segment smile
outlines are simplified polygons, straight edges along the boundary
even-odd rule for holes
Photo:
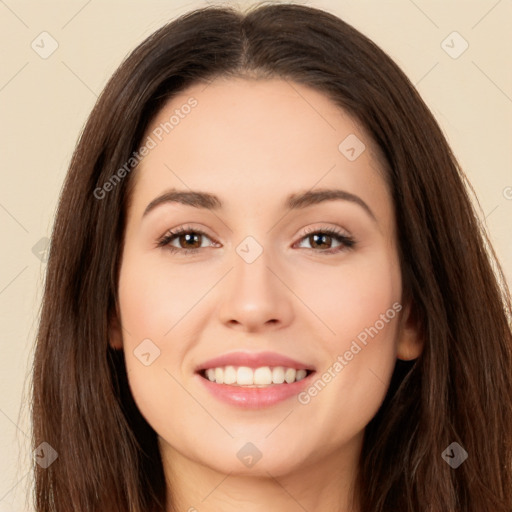
[[[274,352],[244,352],[227,353],[199,364],[195,368],[195,377],[198,381],[198,385],[206,390],[208,394],[221,402],[238,408],[253,409],[263,409],[280,403],[297,396],[302,391],[310,384],[316,373],[315,366]]]

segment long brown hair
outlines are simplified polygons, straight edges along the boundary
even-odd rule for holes
[[[503,273],[471,202],[465,178],[436,121],[406,76],[380,48],[337,16],[314,8],[292,4],[258,5],[244,13],[232,8],[209,7],[191,12],[159,29],[131,53],[107,84],[89,118],[75,150],[62,191],[53,230],[33,371],[33,448],[46,441],[59,455],[46,469],[34,462],[36,511],[62,511],[157,512],[172,506],[172,497],[166,485],[155,433],[138,411],[129,389],[122,351],[113,350],[108,343],[108,321],[115,311],[118,277],[127,203],[133,176],[130,169],[104,193],[96,192],[127,162],[140,145],[147,126],[164,103],[191,84],[221,76],[281,77],[317,89],[358,120],[381,149],[395,209],[405,298],[411,300],[424,344],[422,355],[410,364],[398,363],[385,401],[366,429],[358,476],[357,496],[363,512],[510,512],[512,508],[512,301]],[[467,451],[468,459],[454,470],[441,455],[455,441]]]

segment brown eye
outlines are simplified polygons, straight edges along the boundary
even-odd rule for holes
[[[188,233],[186,234],[178,235],[176,239],[177,239],[180,245],[183,244],[182,248],[188,249],[189,248],[195,248],[201,247],[201,243],[199,241],[199,246],[197,247],[197,242],[199,238],[203,235],[193,232],[195,233]]]
[[[328,228],[324,229],[320,229],[317,231],[309,233],[300,240],[303,241],[308,241],[311,247],[314,252],[330,254],[334,253],[341,252],[354,246],[356,241],[353,238],[335,230]],[[333,240],[341,245],[332,249]],[[320,251],[315,249],[320,248]]]
[[[205,233],[200,230],[184,228],[180,228],[174,231],[170,231],[163,236],[157,243],[157,247],[164,247],[164,246],[172,252],[177,252],[185,254],[199,251],[202,247],[202,238],[204,237],[210,239]],[[177,239],[178,247],[170,244]]]
[[[310,242],[313,248],[321,248],[325,249],[331,247],[321,247],[319,246],[332,245],[333,237],[327,234],[312,234],[314,235],[309,235],[308,239]],[[326,240],[330,240],[330,244],[327,243]]]

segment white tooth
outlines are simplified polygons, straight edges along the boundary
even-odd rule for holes
[[[223,383],[224,379],[224,371],[222,367],[218,367],[216,368],[215,369],[215,377],[216,383],[221,384]]]
[[[295,382],[296,372],[297,371],[293,368],[287,368],[285,372],[285,379],[287,383],[291,383]]]
[[[281,384],[284,382],[285,378],[285,372],[283,367],[277,366],[279,367],[274,367],[272,371],[272,382],[275,384]]]
[[[223,383],[226,384],[234,384],[237,380],[237,374],[236,370],[234,366],[226,366],[224,369],[224,379]]]
[[[238,368],[237,373],[237,384],[240,385],[253,385],[254,377],[254,373],[252,369],[252,368],[242,366]]]
[[[206,378],[213,382],[220,384],[251,386],[267,386],[272,384],[292,383],[301,380],[307,376],[307,371],[303,369],[299,370],[292,368],[287,368],[280,366],[272,368],[268,366],[254,369],[247,367],[236,367],[231,365],[224,367],[210,368],[205,371]]]
[[[299,370],[297,370],[296,375],[296,381],[299,381],[306,377],[307,373],[307,371],[303,369]]]
[[[272,382],[272,373],[269,366],[265,367],[260,367],[254,370],[254,385],[270,385]]]

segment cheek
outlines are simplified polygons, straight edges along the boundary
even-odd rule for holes
[[[153,260],[135,252],[124,254],[119,281],[119,297],[122,325],[123,347],[130,386],[135,399],[143,413],[148,413],[156,404],[157,390],[171,387],[172,379],[167,371],[175,375],[176,362],[182,357],[181,343],[170,348],[169,341],[175,332],[179,330],[179,320],[185,315],[184,306],[189,302],[183,295],[187,293],[187,289],[180,287],[185,292],[179,292],[180,286],[179,279],[163,266],[162,262],[157,259]]]
[[[165,264],[165,258],[148,258],[141,254],[128,254],[124,259],[120,274],[119,291],[121,310],[124,326],[126,330],[124,334],[131,333],[135,336],[154,338],[156,343],[161,342],[166,334],[185,313],[184,308],[194,296],[193,286],[185,286],[182,273]]]
[[[318,373],[316,381],[303,393],[301,403],[313,408],[324,424],[333,427],[332,435],[336,438],[339,422],[352,425],[350,430],[354,432],[365,427],[378,410],[387,391],[396,360],[396,340],[398,320],[401,309],[401,275],[398,261],[385,252],[339,267],[335,273],[331,269],[324,276],[316,275],[316,283],[325,283],[325,286],[317,286],[315,292],[308,295],[307,301],[312,310],[318,312],[324,325],[321,329],[326,362]]]
[[[187,411],[187,420],[191,421],[192,416],[201,414],[190,405],[194,403],[179,383],[183,381],[180,364],[185,356],[188,344],[181,342],[187,338],[181,329],[188,319],[187,312],[196,300],[193,292],[194,288],[186,285],[182,272],[171,271],[169,264],[165,265],[163,258],[148,258],[141,254],[127,254],[124,259],[119,282],[119,295],[121,315],[123,326],[123,348],[130,390],[139,411],[146,420],[159,435],[164,434],[167,439],[173,439],[176,434],[179,440],[183,440],[183,433],[176,421],[176,411]]]
[[[303,270],[302,276],[297,283],[301,282],[301,295],[309,307],[323,323],[322,331],[330,352],[337,352],[353,339],[379,321],[378,328],[388,337],[389,325],[387,321],[384,327],[380,319],[393,305],[401,300],[401,274],[398,262],[393,255],[383,251],[376,251],[363,257],[348,259],[335,269],[331,267],[327,268],[318,267],[312,279],[311,271]],[[394,318],[396,311],[392,310],[389,315]]]

